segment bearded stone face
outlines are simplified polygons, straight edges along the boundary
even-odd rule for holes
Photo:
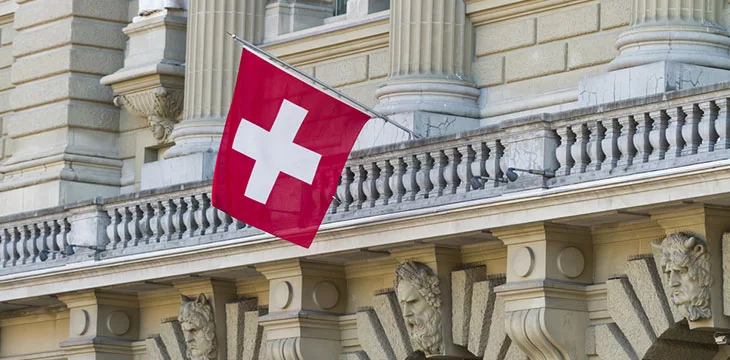
[[[440,352],[441,334],[441,320],[439,310],[432,307],[421,294],[416,286],[407,281],[400,281],[396,290],[404,318],[414,350],[423,350],[424,352],[433,354]]]

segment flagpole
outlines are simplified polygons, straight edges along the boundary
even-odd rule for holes
[[[357,100],[347,95],[327,84],[306,73],[263,49],[245,40],[230,32],[226,32],[233,39],[237,41],[246,47],[253,50],[286,67],[292,70],[323,87],[333,92],[339,96],[349,101],[374,116],[383,120],[408,133],[411,137],[417,139],[422,138],[418,134],[394,121]]]

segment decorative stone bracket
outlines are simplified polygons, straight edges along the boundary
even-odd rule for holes
[[[184,92],[182,90],[163,87],[158,87],[152,89],[116,96],[114,99],[114,104],[119,107],[123,107],[134,114],[138,116],[147,118],[154,137],[161,144],[170,142],[169,138],[175,125],[179,122],[183,107]]]

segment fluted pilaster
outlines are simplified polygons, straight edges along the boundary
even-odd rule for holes
[[[387,83],[376,92],[380,101],[379,110],[389,114],[418,111],[470,117],[478,117],[478,107],[476,103],[479,93],[471,80],[471,63],[473,50],[472,25],[466,15],[464,0],[393,0],[391,4],[391,25],[390,52],[391,62],[390,77]]]
[[[172,137],[176,145],[166,152],[165,157],[172,158],[191,154],[207,152],[217,152],[235,85],[241,53],[240,45],[225,35],[225,31],[233,32],[249,41],[260,43],[263,37],[264,0],[189,0],[185,92],[183,120],[174,130]]]
[[[632,23],[628,30],[621,34],[615,45],[620,49],[620,55],[609,66],[610,71],[660,61],[671,61],[718,68],[730,69],[730,39],[724,23],[725,0],[688,1],[678,0],[634,0],[632,7]]]

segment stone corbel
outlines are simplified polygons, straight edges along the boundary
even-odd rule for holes
[[[175,125],[179,122],[183,107],[183,102],[184,94],[182,90],[163,87],[158,87],[153,89],[116,96],[114,99],[114,104],[119,107],[123,107],[137,116],[147,118],[153,135],[159,144],[168,143],[170,135]]]

